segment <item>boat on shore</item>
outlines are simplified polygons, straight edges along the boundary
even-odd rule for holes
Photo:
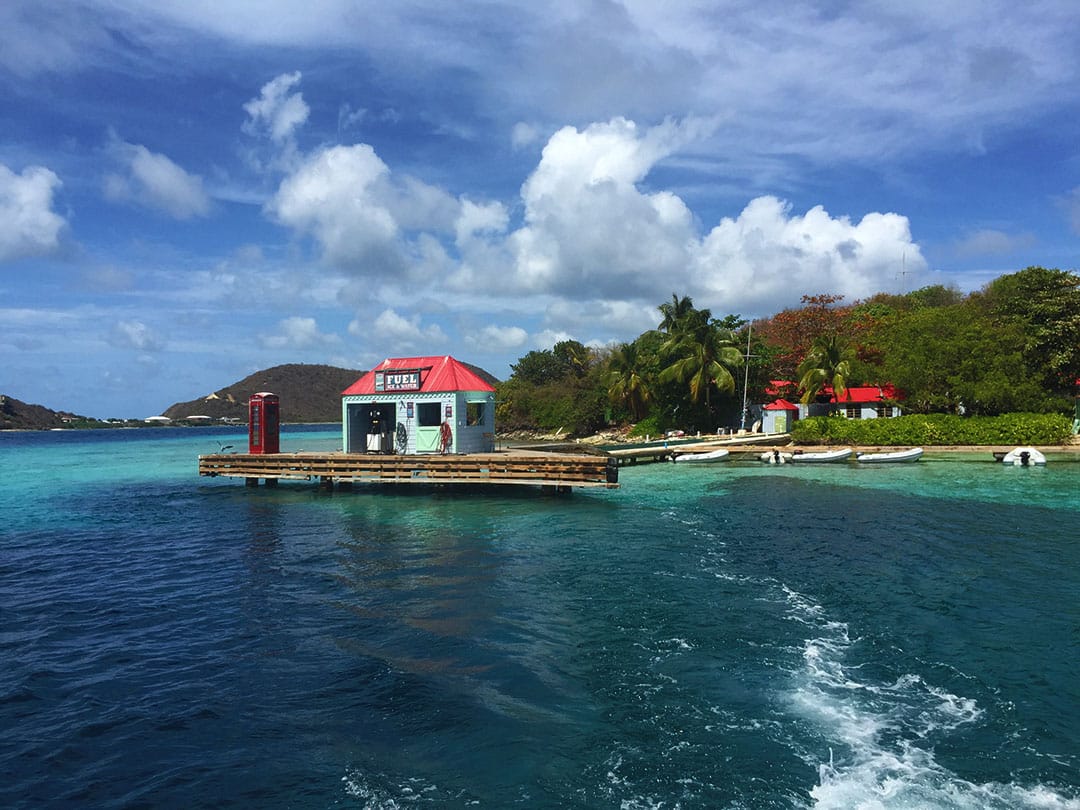
[[[1004,464],[1016,466],[1027,466],[1046,465],[1046,460],[1045,455],[1038,450],[1032,447],[1018,447],[1013,450],[1005,454],[1001,459]]]
[[[789,463],[792,459],[792,453],[788,452],[782,452],[778,448],[770,451],[760,454],[759,458],[762,462],[770,464],[782,464]]]
[[[911,448],[904,450],[871,453],[863,452],[856,453],[856,461],[860,463],[901,463],[918,461],[923,454],[923,449],[921,448]]]
[[[853,451],[849,447],[836,450],[806,453],[797,451],[792,454],[790,460],[793,463],[830,463],[844,461],[851,457]]]
[[[730,456],[730,450],[720,448],[712,451],[697,453],[693,452],[683,453],[677,453],[672,456],[672,461],[678,463],[709,463],[727,460]]]

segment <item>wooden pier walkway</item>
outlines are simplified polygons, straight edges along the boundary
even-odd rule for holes
[[[403,455],[299,452],[260,455],[254,454],[214,454],[198,456],[199,476],[244,478],[249,486],[258,485],[260,478],[269,486],[280,480],[316,480],[324,487],[356,483],[502,485],[534,485],[566,492],[573,487],[618,488],[618,468],[614,460],[604,455],[572,455],[519,450],[455,455]]]

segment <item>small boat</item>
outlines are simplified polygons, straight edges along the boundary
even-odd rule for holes
[[[923,448],[911,448],[905,450],[885,452],[870,453],[860,452],[856,454],[856,461],[860,463],[897,463],[918,461],[923,454]]]
[[[678,463],[685,463],[694,462],[699,463],[716,462],[726,460],[730,455],[730,451],[726,449],[719,449],[701,453],[685,453],[673,455],[672,460]]]
[[[1005,454],[1001,459],[1004,464],[1016,466],[1025,466],[1046,465],[1046,458],[1042,453],[1033,447],[1018,447],[1013,450]]]
[[[792,454],[788,452],[781,452],[778,448],[761,454],[759,457],[762,462],[770,464],[782,464],[789,463],[792,459]]]
[[[836,450],[806,453],[794,452],[789,460],[793,463],[826,463],[843,461],[848,459],[852,454],[850,447]]]

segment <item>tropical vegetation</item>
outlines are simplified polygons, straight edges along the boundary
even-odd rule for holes
[[[807,402],[820,401],[851,386],[894,385],[907,418],[884,420],[799,420],[800,437],[870,444],[934,444],[935,430],[953,437],[974,431],[979,441],[952,441],[948,443],[989,443],[1002,423],[1013,433],[1030,428],[1031,441],[1060,433],[1061,425],[1069,426],[1080,372],[1080,276],[1070,271],[1032,267],[998,278],[970,295],[938,285],[903,294],[883,293],[847,304],[840,295],[804,296],[800,306],[751,323],[736,313],[718,317],[677,293],[657,307],[657,326],[622,345],[594,348],[572,340],[558,342],[549,350],[531,351],[512,365],[512,377],[497,385],[499,430],[541,430],[579,436],[613,426],[633,426],[634,433],[655,435],[671,429],[706,432],[748,426],[744,403],[762,403],[781,395]],[[896,441],[871,438],[871,431],[891,431]],[[984,423],[970,417],[1004,417],[1012,421]]]

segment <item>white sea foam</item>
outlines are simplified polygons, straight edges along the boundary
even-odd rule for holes
[[[396,784],[390,784],[386,778],[373,778],[356,770],[350,770],[342,779],[346,795],[351,799],[360,801],[364,810],[394,810],[429,803],[442,804],[448,797],[434,785],[415,778],[399,779]],[[478,803],[458,795],[455,800],[460,806],[467,806]]]
[[[983,712],[973,699],[956,695],[914,673],[904,674],[891,683],[860,679],[859,668],[846,662],[854,644],[845,623],[827,620],[823,609],[805,596],[784,587],[784,597],[790,608],[789,619],[813,627],[813,636],[804,641],[801,670],[794,673],[789,703],[798,715],[812,722],[831,744],[827,762],[818,763],[819,784],[811,790],[812,807],[822,810],[894,810],[947,808],[951,810],[1018,810],[1022,808],[1080,810],[1080,799],[1057,792],[1049,786],[968,782],[938,763],[927,737],[938,737],[979,719]]]

